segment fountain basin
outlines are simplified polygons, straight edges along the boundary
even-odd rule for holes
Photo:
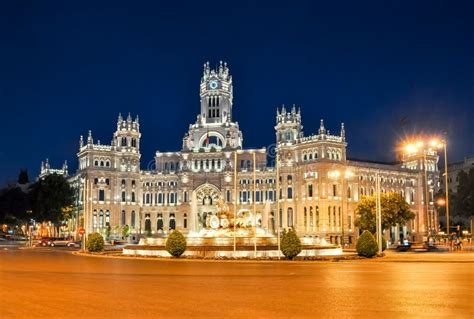
[[[217,238],[187,237],[187,249],[182,255],[186,257],[211,258],[218,258],[222,257],[231,258],[252,258],[256,256],[258,258],[277,257],[282,255],[278,250],[277,238],[267,237],[236,237],[236,250],[234,254],[234,238]],[[124,247],[122,254],[132,256],[143,256],[172,257],[165,249],[166,238],[143,238],[138,245],[131,245]],[[297,256],[335,256],[343,254],[340,246],[329,244],[322,245],[314,244],[303,244],[301,253]],[[257,245],[256,255],[254,250],[255,240]]]

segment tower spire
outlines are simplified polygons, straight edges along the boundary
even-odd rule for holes
[[[320,123],[319,134],[320,135],[326,134],[326,130],[324,124],[324,120],[322,119],[321,118]]]

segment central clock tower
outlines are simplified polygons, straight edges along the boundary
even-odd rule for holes
[[[204,64],[204,68],[200,86],[201,110],[200,115],[201,123],[204,124],[221,123],[232,122],[232,102],[233,96],[232,77],[229,73],[227,63],[220,61],[219,67],[215,69],[211,69],[208,62]]]

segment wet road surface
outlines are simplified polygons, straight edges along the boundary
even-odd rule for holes
[[[419,263],[355,261],[351,262],[227,262],[132,260],[88,257],[72,255],[69,250],[54,248],[0,251],[0,318],[214,318],[218,317],[245,318],[404,318],[442,317],[474,318],[474,263]]]

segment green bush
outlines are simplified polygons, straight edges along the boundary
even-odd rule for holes
[[[100,252],[104,250],[104,240],[101,234],[100,234],[96,232],[89,235],[87,239],[86,246],[87,250],[90,252]]]
[[[186,249],[187,245],[185,237],[179,232],[179,231],[175,230],[168,236],[167,242],[166,240],[165,248],[172,256],[177,257],[178,257],[183,254]]]
[[[285,257],[289,259],[293,259],[295,257],[301,252],[302,248],[301,242],[296,233],[294,229],[291,228],[289,231],[285,231],[283,234],[281,241],[280,247],[281,251]]]
[[[376,241],[374,237],[370,232],[366,230],[362,234],[358,239],[356,246],[356,250],[359,256],[362,256],[370,258],[376,255],[378,249]]]

